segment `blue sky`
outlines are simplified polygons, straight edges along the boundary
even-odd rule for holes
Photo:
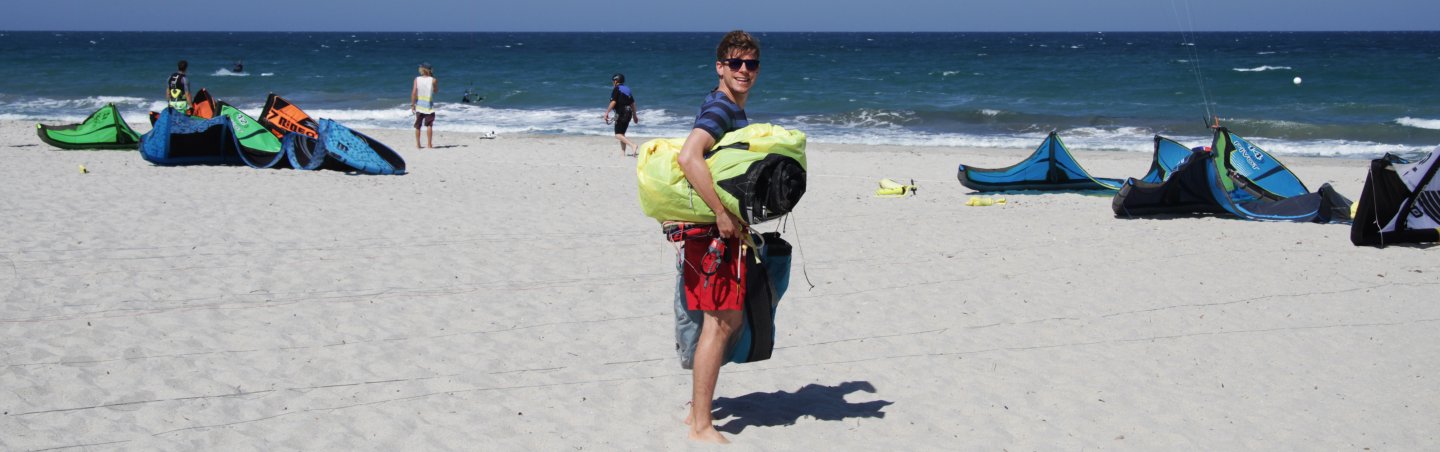
[[[695,2],[680,0],[420,0],[393,1],[285,0],[47,0],[13,3],[0,21],[0,30],[295,31],[721,31],[737,28],[758,31],[1170,31],[1184,28],[1196,31],[1239,31],[1440,30],[1440,0],[818,0],[729,0],[721,2]]]

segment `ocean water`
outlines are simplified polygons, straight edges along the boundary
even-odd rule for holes
[[[1032,148],[1053,129],[1074,149],[1149,152],[1154,133],[1192,145],[1209,144],[1204,118],[1212,113],[1235,132],[1276,154],[1370,158],[1386,152],[1417,153],[1440,145],[1440,32],[1157,33],[760,33],[763,65],[747,109],[751,119],[805,130],[815,142]],[[215,97],[256,115],[268,92],[280,93],[315,116],[331,118],[356,127],[409,128],[408,95],[418,62],[433,63],[440,83],[438,129],[508,133],[610,135],[601,117],[608,100],[611,73],[623,72],[636,95],[642,124],[631,127],[631,136],[683,136],[702,98],[715,84],[712,53],[721,33],[326,33],[0,32],[0,118],[53,123],[75,122],[106,103],[116,103],[130,122],[143,121],[145,111],[162,108],[163,82],[179,59],[189,60],[192,89],[207,88]],[[485,97],[478,105],[459,102],[466,88]],[[227,70],[237,59],[246,63],[243,74]]]

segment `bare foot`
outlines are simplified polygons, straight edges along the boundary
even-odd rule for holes
[[[683,421],[685,425],[690,426],[693,422],[694,414],[693,409],[692,402],[686,402],[684,406],[686,411],[687,415]]]
[[[689,439],[694,441],[721,444],[730,444],[729,440],[720,433],[712,426],[708,426],[699,432],[692,428],[689,433]]]

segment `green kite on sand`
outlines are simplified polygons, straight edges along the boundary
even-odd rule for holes
[[[123,119],[117,107],[113,104],[108,104],[92,114],[79,124],[56,126],[49,126],[42,124],[36,124],[37,135],[45,143],[61,149],[72,150],[138,149],[139,135],[130,128]]]

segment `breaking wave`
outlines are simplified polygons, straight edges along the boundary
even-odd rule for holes
[[[1234,71],[1239,72],[1260,72],[1278,70],[1291,70],[1294,68],[1287,66],[1273,66],[1266,65],[1253,68],[1233,68]]]
[[[1397,124],[1404,126],[1425,129],[1440,130],[1440,119],[1428,119],[1407,117],[1403,117],[1395,120]]]

